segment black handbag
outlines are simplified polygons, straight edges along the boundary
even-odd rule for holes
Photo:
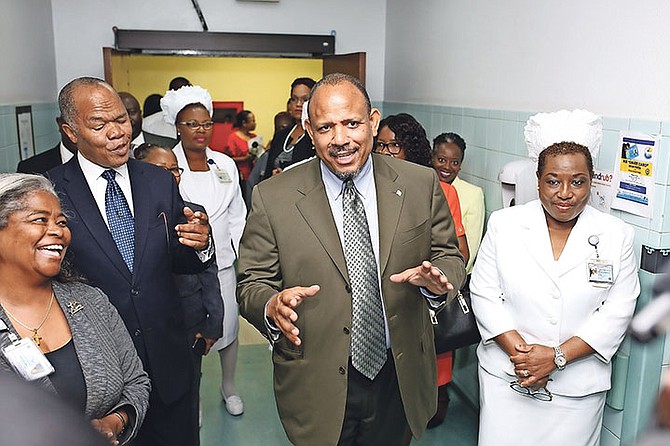
[[[434,331],[435,349],[437,354],[445,353],[451,351],[473,344],[478,343],[481,339],[471,307],[471,301],[468,282],[463,289],[459,291],[455,299],[435,309],[429,308],[429,311]]]

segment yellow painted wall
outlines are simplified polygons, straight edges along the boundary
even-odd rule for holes
[[[255,114],[257,123],[256,133],[262,135],[266,143],[272,138],[273,128],[273,117],[277,112],[285,110],[286,102],[290,95],[290,84],[297,77],[310,77],[318,81],[322,76],[322,59],[264,58],[204,57],[134,55],[112,57],[113,86],[119,91],[129,91],[142,103],[149,94],[155,93],[164,94],[171,79],[178,76],[186,77],[195,85],[208,89],[214,101],[244,101],[244,107]]]

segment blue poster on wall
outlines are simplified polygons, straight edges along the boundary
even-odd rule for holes
[[[621,132],[619,141],[620,153],[617,159],[615,187],[615,194],[612,204],[612,208],[621,210],[644,217],[650,217],[652,212],[654,184],[655,171],[654,166],[660,143],[660,137],[652,135],[629,132]]]

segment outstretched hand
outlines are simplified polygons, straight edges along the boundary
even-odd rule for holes
[[[286,289],[274,295],[270,300],[267,306],[267,315],[290,341],[299,347],[302,341],[299,336],[299,329],[293,324],[298,320],[298,315],[295,310],[302,302],[305,297],[311,297],[316,295],[321,288],[317,285],[313,285],[309,287],[295,287]]]
[[[194,212],[188,207],[184,207],[183,212],[187,219],[187,223],[177,225],[175,228],[181,244],[191,247],[199,251],[208,248],[210,229],[208,221],[208,217],[205,213],[198,211]]]
[[[454,289],[453,285],[449,281],[447,277],[439,268],[432,266],[431,262],[427,261],[423,261],[421,265],[390,276],[390,281],[397,283],[407,282],[418,287],[422,287],[436,295],[442,295]]]

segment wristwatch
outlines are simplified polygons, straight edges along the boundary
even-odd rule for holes
[[[559,371],[565,369],[567,362],[567,360],[565,356],[560,347],[561,346],[557,346],[555,347],[554,348],[554,362],[556,366]]]

